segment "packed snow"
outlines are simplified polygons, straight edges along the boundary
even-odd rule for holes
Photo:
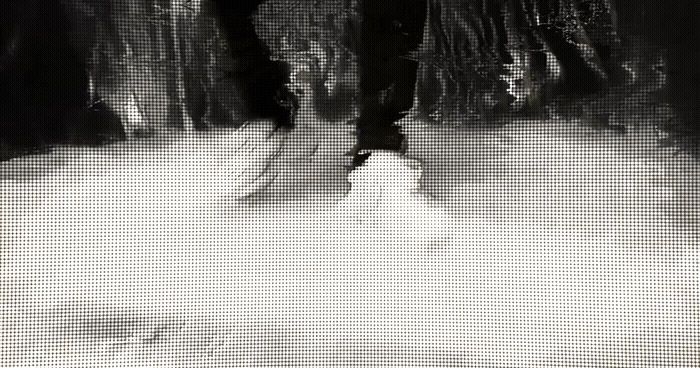
[[[451,125],[433,126],[405,120],[409,150],[405,156],[377,151],[362,168],[347,174],[353,127],[305,119],[293,132],[273,132],[270,124],[254,121],[237,131],[190,133],[166,139],[120,143],[101,148],[60,148],[49,154],[16,159],[1,164],[2,254],[2,366],[171,366],[194,367],[231,366],[485,366],[502,367],[579,366],[583,367],[700,366],[698,222],[700,167],[692,159],[656,149],[640,127],[623,138],[588,129],[571,122],[521,121],[496,128],[470,129]]]

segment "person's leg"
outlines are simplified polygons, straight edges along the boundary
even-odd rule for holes
[[[357,166],[362,164],[369,155],[361,151],[380,150],[402,151],[404,137],[396,122],[401,119],[412,106],[418,67],[418,60],[409,60],[408,54],[412,51],[416,50],[421,41],[426,15],[427,5],[425,0],[362,0],[360,4],[361,19],[360,34],[360,47],[358,51],[360,74],[360,114],[357,124],[357,145],[353,164]]]

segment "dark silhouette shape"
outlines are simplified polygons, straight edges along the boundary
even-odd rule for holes
[[[413,103],[413,96],[418,70],[418,61],[410,59],[409,54],[416,50],[421,42],[426,15],[427,5],[426,0],[359,0],[359,36],[349,37],[357,43],[355,51],[358,57],[360,84],[360,115],[357,121],[357,145],[355,149],[354,166],[361,165],[368,156],[361,151],[379,149],[401,151],[405,139],[396,122],[406,115]]]
[[[257,35],[251,18],[253,13],[264,0],[213,0],[219,22],[229,46],[229,51],[233,59],[233,69],[229,76],[240,84],[247,111],[253,118],[269,118],[274,120],[278,128],[289,128],[293,127],[298,102],[292,91],[285,84],[289,82],[290,68],[285,62],[271,60],[270,50]]]
[[[67,141],[71,112],[84,108],[88,100],[88,80],[84,61],[71,45],[69,39],[70,19],[61,1],[17,0],[7,0],[0,3],[0,144],[6,158],[52,144]]]
[[[97,146],[112,141],[126,139],[126,134],[121,120],[100,98],[90,105],[72,112],[68,116],[68,142],[74,144]]]

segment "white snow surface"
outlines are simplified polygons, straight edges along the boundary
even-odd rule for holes
[[[619,367],[700,367],[698,220],[699,163],[655,149],[640,131],[621,139],[564,122],[515,122],[498,129],[472,129],[405,122],[410,146],[406,156],[377,151],[364,166],[348,175],[344,168],[352,141],[350,126],[330,125],[308,119],[291,133],[272,133],[271,124],[255,121],[240,130],[190,134],[154,141],[120,143],[104,148],[61,148],[49,154],[21,158],[0,164],[2,267],[1,366],[104,367],[324,366]]]

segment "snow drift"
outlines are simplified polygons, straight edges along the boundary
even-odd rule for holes
[[[2,366],[261,366],[265,365],[458,366],[698,366],[699,358],[697,211],[698,188],[697,163],[682,159],[640,160],[639,141],[581,140],[588,131],[569,126],[547,129],[527,122],[492,131],[467,131],[449,127],[408,126],[409,158],[379,152],[346,179],[342,154],[351,145],[345,126],[302,126],[287,137],[280,153],[270,141],[270,127],[260,123],[239,131],[186,136],[160,144],[120,143],[105,149],[67,149],[2,164]],[[277,174],[262,193],[244,198],[233,194],[237,175],[262,168],[256,158],[272,155],[281,163],[267,168]]]

